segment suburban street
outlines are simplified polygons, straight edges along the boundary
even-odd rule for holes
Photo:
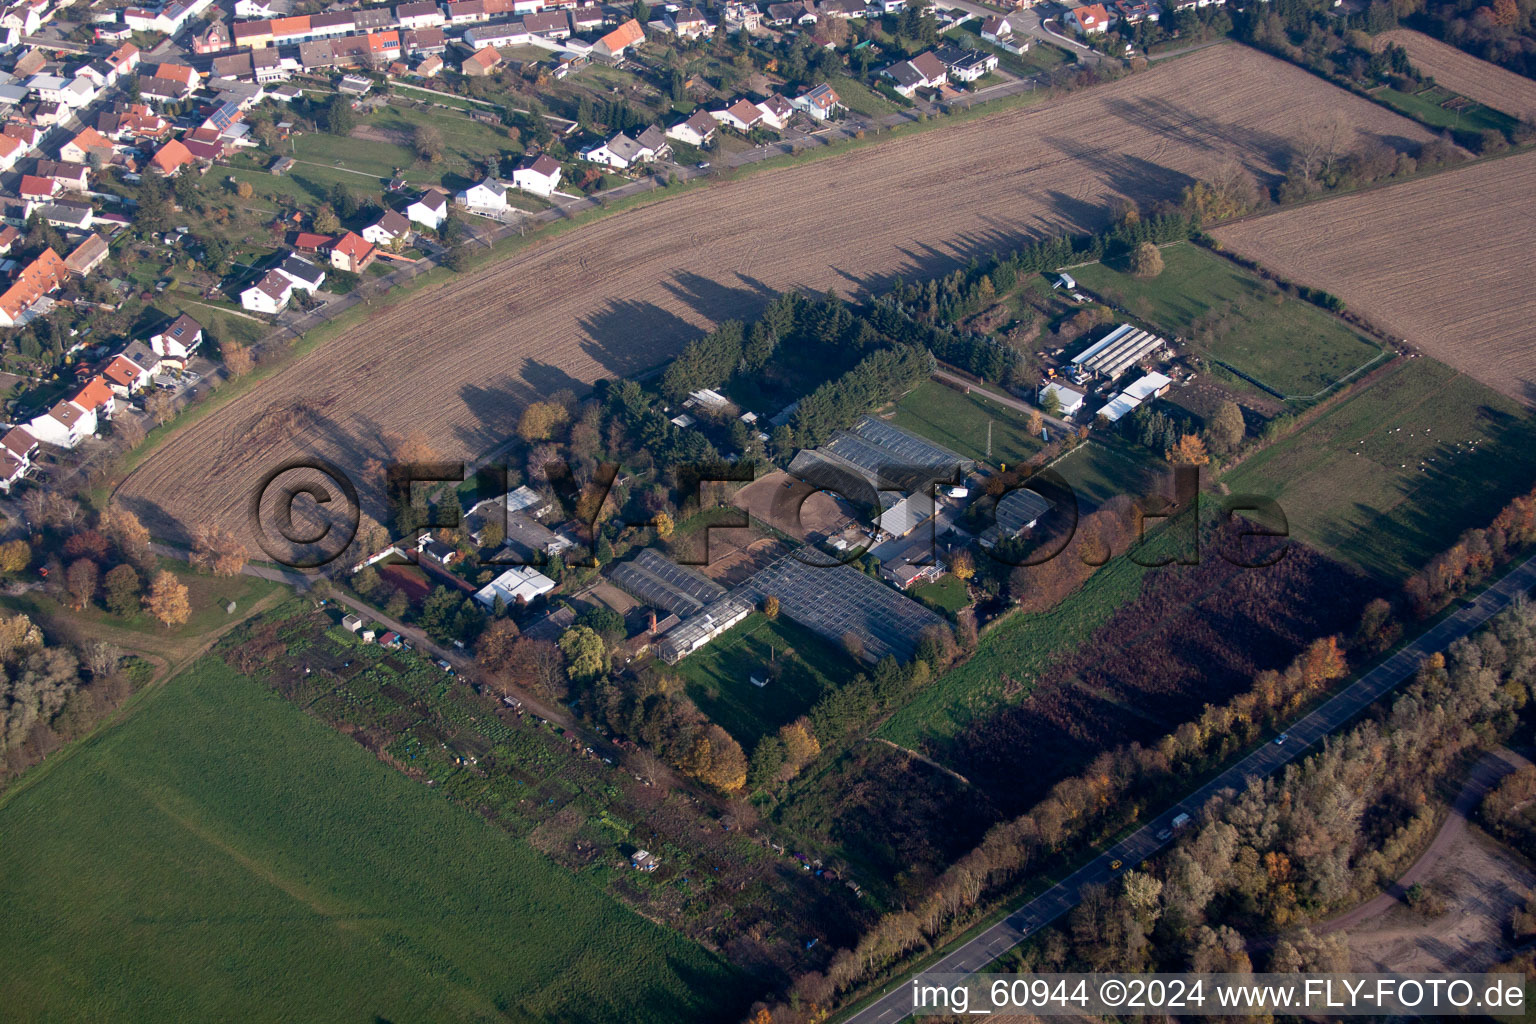
[[[1267,742],[1128,836],[1034,899],[928,966],[923,973],[978,973],[1030,935],[1061,917],[1080,902],[1084,886],[1106,883],[1125,870],[1143,862],[1166,844],[1158,838],[1178,814],[1196,815],[1210,798],[1224,789],[1239,789],[1284,767],[1413,675],[1422,660],[1476,629],[1536,585],[1536,558],[1531,558],[1445,618],[1290,727],[1284,743]],[[887,985],[882,996],[842,1020],[847,1024],[893,1024],[907,1017],[911,1002],[910,977]]]

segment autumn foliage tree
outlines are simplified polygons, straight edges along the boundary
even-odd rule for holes
[[[238,343],[228,342],[223,345],[223,359],[226,369],[231,377],[237,379],[251,372],[255,365],[255,360],[249,348]]]
[[[156,619],[169,628],[186,623],[190,617],[191,611],[188,589],[169,571],[162,570],[156,575],[144,600],[145,607]]]
[[[248,550],[239,542],[231,531],[221,527],[204,527],[195,532],[193,549],[190,560],[195,567],[219,577],[232,577],[240,574],[249,559]]]
[[[569,420],[569,414],[565,407],[555,402],[541,401],[530,404],[523,412],[519,419],[518,434],[524,440],[530,442],[546,441],[555,437],[558,432]]]
[[[88,558],[80,558],[70,563],[66,571],[65,578],[66,589],[76,609],[84,609],[94,600],[99,584],[99,569],[96,563]]]
[[[30,545],[26,541],[18,539],[0,544],[0,571],[11,573],[18,573],[24,571],[30,563],[32,554]]]
[[[1181,436],[1176,445],[1166,453],[1167,461],[1176,465],[1204,465],[1209,463],[1209,457],[1205,443],[1197,434],[1186,434]]]
[[[1136,278],[1149,279],[1159,276],[1164,268],[1164,262],[1161,253],[1156,244],[1150,241],[1146,241],[1139,244],[1134,251],[1131,261],[1131,272]]]

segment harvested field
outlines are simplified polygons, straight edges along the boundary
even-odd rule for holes
[[[1421,73],[1433,77],[1436,83],[1487,106],[1515,117],[1531,120],[1536,119],[1536,81],[1507,70],[1417,31],[1398,28],[1375,36],[1376,46],[1382,47],[1389,43],[1402,46],[1407,52],[1411,64]]]
[[[1214,236],[1225,246],[1300,283],[1327,290],[1343,299],[1347,305],[1449,365],[1524,403],[1536,403],[1536,349],[1529,344],[1530,326],[1536,316],[1536,290],[1530,289],[1529,248],[1536,235],[1536,154],[1527,153],[1392,187],[1320,203],[1218,229]]]
[[[1102,227],[1116,197],[1171,198],[1196,179],[1235,159],[1268,182],[1283,169],[1303,110],[1340,111],[1361,134],[1406,147],[1430,138],[1421,127],[1287,64],[1246,48],[1226,44],[1204,50],[1129,79],[1045,106],[1016,109],[632,209],[534,245],[520,254],[389,307],[172,438],[127,480],[118,495],[159,533],[174,538],[190,523],[220,522],[251,535],[246,505],[265,471],[298,457],[328,458],[350,474],[384,452],[381,437],[421,429],[448,458],[482,453],[505,439],[519,409],[535,396],[653,367],[717,320],[754,315],[777,292],[795,287],[857,294],[895,277],[929,275],[1041,232]],[[311,412],[306,430],[253,433],[270,409],[284,410],[297,399]]]

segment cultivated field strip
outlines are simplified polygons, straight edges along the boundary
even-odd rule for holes
[[[1410,62],[1419,72],[1433,77],[1436,83],[1489,107],[1519,118],[1536,121],[1536,81],[1480,59],[1455,47],[1413,30],[1398,29],[1375,36],[1378,47],[1390,43],[1400,45],[1407,51]]]
[[[1536,404],[1536,289],[1531,287],[1530,246],[1536,235],[1536,153],[1527,153],[1420,180],[1254,219],[1215,231],[1222,244],[1298,282],[1330,291],[1354,308],[1447,364],[1524,403]]]
[[[1235,159],[1268,181],[1281,173],[1306,110],[1338,109],[1363,134],[1406,146],[1430,137],[1416,124],[1247,47],[1211,47],[1151,71],[1044,107],[1014,110],[630,210],[534,246],[524,253],[378,312],[248,394],[180,432],[128,479],[118,496],[164,532],[173,523],[221,522],[245,531],[248,498],[265,471],[297,456],[326,457],[351,472],[382,452],[380,436],[420,429],[450,458],[484,452],[512,433],[518,412],[531,397],[653,367],[715,321],[753,315],[778,291],[798,287],[855,294],[898,275],[927,275],[1041,232],[1102,227],[1114,198],[1171,199],[1194,180]]]

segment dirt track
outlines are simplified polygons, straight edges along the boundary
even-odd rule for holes
[[[1469,54],[1455,47],[1413,30],[1401,29],[1382,33],[1375,38],[1377,47],[1392,43],[1405,47],[1412,65],[1422,73],[1432,76],[1438,84],[1487,106],[1519,118],[1536,119],[1536,82]]]
[[[382,457],[381,435],[420,429],[450,458],[484,452],[510,435],[518,409],[535,396],[653,367],[714,321],[754,314],[775,292],[796,287],[857,293],[898,275],[927,275],[1041,232],[1101,227],[1111,200],[1173,198],[1192,180],[1235,158],[1265,180],[1281,172],[1303,111],[1330,108],[1343,112],[1363,133],[1404,145],[1429,138],[1417,125],[1244,46],[1224,45],[1204,50],[1124,81],[1043,106],[1010,111],[634,209],[536,245],[514,258],[389,307],[222,409],[180,432],[127,479],[117,496],[166,537],[186,536],[186,524],[216,521],[248,533],[247,501],[265,471],[295,457],[324,457],[353,474],[369,457]]]
[[[1530,287],[1529,251],[1536,236],[1536,153],[1527,153],[1408,183],[1319,203],[1218,229],[1214,234],[1227,247],[1268,266],[1294,281],[1330,291],[1355,309],[1453,367],[1522,402],[1536,405],[1536,350],[1530,343],[1532,322],[1536,322],[1536,290]]]

